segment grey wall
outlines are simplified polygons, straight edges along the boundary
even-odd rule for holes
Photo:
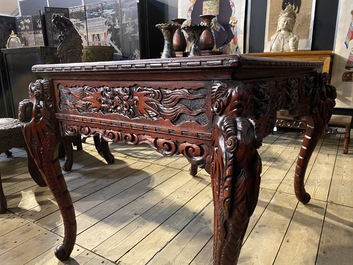
[[[176,0],[156,0],[154,1],[159,2],[162,4],[163,8],[162,12],[164,15],[164,21],[160,21],[163,22],[167,23],[171,22],[171,19],[176,18],[177,18],[178,12],[178,1]]]
[[[19,3],[19,7],[20,13],[22,16],[27,15],[39,15],[39,10],[44,10],[44,6],[45,8],[47,5],[47,0],[20,0]]]
[[[69,7],[78,6],[82,5],[82,0],[49,0],[49,6],[54,7],[62,7],[66,8]]]

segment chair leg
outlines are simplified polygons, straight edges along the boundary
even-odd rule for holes
[[[344,144],[343,153],[346,154],[348,153],[350,140],[350,124],[346,126],[346,128],[344,140]]]

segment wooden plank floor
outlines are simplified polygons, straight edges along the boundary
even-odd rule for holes
[[[213,213],[212,196],[209,176],[202,169],[195,178],[188,175],[189,164],[183,156],[165,158],[146,146],[132,146],[115,143],[109,145],[116,159],[114,164],[107,165],[94,149],[92,140],[88,139],[83,151],[75,151],[73,170],[64,174],[74,202],[78,225],[78,238],[69,264],[118,264],[134,265],[145,264],[162,265],[173,264],[182,265],[187,264],[200,265],[212,263],[212,241]],[[343,138],[342,134],[330,134],[322,137],[313,155],[307,170],[306,188],[312,197],[310,204],[305,206],[297,201],[293,193],[293,178],[296,156],[301,145],[302,134],[298,132],[281,131],[267,137],[259,151],[263,162],[261,189],[258,204],[249,224],[240,258],[239,264],[275,264],[312,265],[353,264],[353,147],[347,155],[342,154]],[[63,227],[56,203],[48,189],[37,186],[27,172],[25,152],[21,149],[12,149],[14,158],[7,158],[3,153],[0,157],[0,169],[9,210],[0,217],[0,264],[18,265],[27,264],[62,264],[53,255],[54,247],[62,241]]]

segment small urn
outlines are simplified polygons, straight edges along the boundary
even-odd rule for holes
[[[187,19],[179,18],[174,18],[176,19],[172,19],[172,21],[177,28],[173,36],[173,47],[175,52],[184,52],[186,48],[186,40],[181,28],[182,23]]]
[[[202,20],[201,24],[207,26],[207,27],[202,33],[200,37],[200,49],[203,50],[212,50],[214,47],[214,40],[213,33],[212,33],[210,25],[212,20],[215,16],[213,15],[200,15],[200,17]]]

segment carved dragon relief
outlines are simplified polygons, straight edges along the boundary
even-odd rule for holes
[[[127,87],[110,87],[106,86],[98,87],[87,86],[77,87],[67,87],[58,83],[59,97],[59,109],[77,112],[82,115],[99,112],[105,114],[119,114],[131,119],[143,117],[152,121],[159,119],[168,120],[175,125],[181,124],[193,120],[197,122],[201,125],[207,125],[208,120],[205,113],[205,109],[206,89],[202,88],[195,91],[183,88],[174,90],[162,89],[157,89],[135,85]],[[98,127],[88,126],[80,126],[66,121],[61,124],[64,134],[69,135],[81,134],[85,136],[91,136],[98,133],[107,141],[123,141],[127,143],[134,144],[146,143],[165,156],[171,156],[177,154],[182,154],[193,164],[198,164],[201,168],[205,166],[206,155],[210,152],[207,144],[196,144],[161,138],[152,138],[150,132],[140,134],[127,132],[122,130],[103,130]]]
[[[174,90],[164,89],[158,89],[136,85],[125,87],[110,87],[106,86],[98,87],[87,86],[77,87],[69,87],[59,84],[58,88],[60,96],[59,108],[62,110],[76,111],[81,114],[95,112],[99,112],[105,114],[119,114],[131,119],[143,117],[150,120],[162,119],[169,120],[175,125],[181,124],[186,121],[194,120],[201,125],[206,125],[208,120],[205,116],[205,107],[206,89],[192,90],[180,88]]]

